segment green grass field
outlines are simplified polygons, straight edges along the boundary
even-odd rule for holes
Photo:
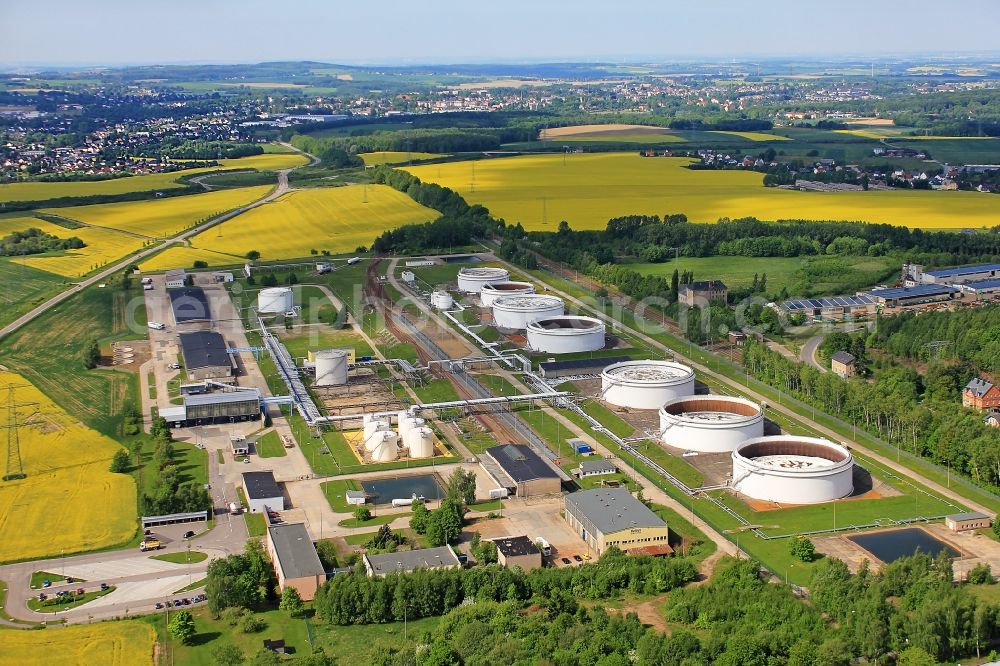
[[[644,158],[632,153],[587,153],[568,155],[535,155],[404,168],[422,180],[453,188],[470,202],[485,205],[494,216],[504,218],[508,224],[520,223],[528,230],[555,231],[563,219],[576,229],[603,229],[610,218],[631,214],[685,213],[693,221],[713,222],[723,217],[735,218],[752,216],[765,220],[787,219],[846,220],[881,222],[920,228],[992,227],[997,221],[995,201],[976,192],[895,191],[818,193],[764,188],[760,173],[731,171],[695,171],[683,168],[692,161],[686,158]]]
[[[336,513],[349,513],[353,511],[354,507],[347,504],[345,494],[349,490],[361,490],[360,483],[352,479],[338,479],[321,484],[321,488],[332,510]]]
[[[158,560],[178,564],[192,564],[201,562],[207,559],[208,555],[206,553],[198,551],[183,551],[179,552],[150,556],[150,559]]]
[[[363,153],[358,155],[364,162],[366,166],[404,164],[410,161],[418,161],[446,157],[447,155],[434,153],[422,152],[390,151],[379,151],[381,152]]]
[[[258,456],[264,458],[285,457],[287,454],[280,437],[277,431],[272,431],[265,434],[254,442],[254,449]]]
[[[55,294],[66,285],[64,278],[51,273],[27,266],[23,262],[4,258],[0,262],[0,284],[4,284],[4,289],[0,291],[0,326],[6,325]]]

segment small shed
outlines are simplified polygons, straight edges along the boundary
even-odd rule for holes
[[[991,519],[988,515],[978,512],[965,512],[946,516],[945,523],[948,529],[955,532],[966,531],[985,528],[989,528],[992,523]]]
[[[365,491],[361,490],[347,490],[345,494],[346,503],[349,505],[364,505],[367,500],[367,495]]]

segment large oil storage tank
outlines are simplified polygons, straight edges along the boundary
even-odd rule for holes
[[[599,350],[605,346],[605,324],[598,319],[584,316],[564,315],[561,316],[541,318],[529,323],[526,329],[528,347],[533,351],[557,354],[574,353]]]
[[[348,380],[348,370],[349,352],[344,349],[326,349],[315,352],[315,369],[316,375],[315,386],[337,386],[346,384]]]
[[[482,306],[487,307],[491,307],[494,301],[498,298],[505,296],[512,296],[534,294],[536,289],[531,283],[515,281],[492,283],[483,285],[480,294]]]
[[[709,452],[731,452],[746,440],[764,436],[764,411],[760,405],[744,398],[727,396],[691,396],[677,398],[666,403],[659,411],[661,437],[663,442],[673,447],[690,451]]]
[[[431,458],[434,454],[434,441],[433,430],[427,426],[419,426],[410,429],[407,433],[403,443],[408,449],[410,458]]]
[[[519,296],[505,296],[495,299],[492,304],[493,322],[497,328],[513,330],[525,329],[529,323],[539,319],[545,319],[564,315],[565,308],[564,303],[560,298],[553,296],[532,294]]]
[[[453,307],[454,300],[450,293],[443,291],[433,291],[430,300],[432,307],[439,310],[447,310]]]
[[[258,293],[257,306],[258,312],[266,314],[275,314],[287,312],[292,310],[294,306],[294,297],[292,289],[288,287],[272,287],[263,289]]]
[[[638,409],[658,409],[669,401],[679,397],[689,396],[694,394],[695,376],[693,371],[690,367],[672,361],[640,360],[617,363],[606,367],[601,373],[602,387],[601,397],[608,402],[623,407]]]
[[[391,445],[394,450],[399,440],[398,434],[389,428],[381,429],[381,428],[374,431],[371,435],[366,438],[364,446],[365,450],[370,453],[374,452],[385,444]]]
[[[825,439],[784,435],[753,438],[744,442],[731,453],[733,466],[731,485],[737,491],[754,499],[783,504],[812,504],[830,501],[848,496],[853,492],[853,457],[848,449]]]
[[[501,268],[487,267],[464,267],[459,270],[457,277],[458,289],[465,293],[480,293],[483,286],[487,284],[499,282],[505,282],[509,280],[509,274],[507,270]]]
[[[370,458],[372,462],[388,462],[396,460],[398,456],[397,438],[393,432],[391,437],[387,436],[382,439],[370,450]]]

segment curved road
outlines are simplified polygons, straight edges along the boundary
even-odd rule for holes
[[[800,360],[805,363],[813,367],[821,372],[827,372],[827,368],[820,363],[817,358],[817,353],[818,347],[822,342],[825,336],[822,334],[817,334],[806,341],[801,350],[800,355]]]
[[[218,216],[151,247],[129,256],[121,261],[78,283],[69,289],[58,294],[7,325],[0,329],[0,339],[14,332],[47,311],[75,294],[92,285],[97,283],[135,263],[176,243],[182,243],[191,237],[221,223],[229,220],[247,211],[274,200],[290,191],[288,180],[288,173],[304,166],[313,166],[319,163],[319,158],[299,150],[287,143],[281,143],[285,146],[308,157],[311,161],[306,165],[301,165],[278,171],[278,184],[268,195],[251,203]]]

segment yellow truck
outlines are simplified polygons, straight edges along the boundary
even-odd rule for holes
[[[146,539],[141,542],[139,546],[141,552],[144,552],[161,548],[161,543],[156,539]]]

